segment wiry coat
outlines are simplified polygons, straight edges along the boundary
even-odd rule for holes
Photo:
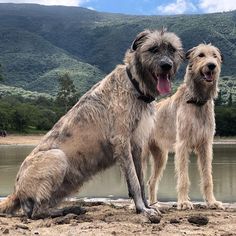
[[[190,50],[187,54],[187,58],[189,62],[186,72],[184,83],[178,89],[174,95],[156,104],[156,119],[155,128],[152,134],[149,146],[154,162],[152,175],[149,180],[149,196],[151,204],[156,202],[157,183],[159,182],[166,164],[168,156],[168,152],[175,152],[175,164],[177,177],[178,209],[190,209],[194,207],[189,200],[188,191],[190,183],[188,175],[188,158],[191,151],[193,151],[197,154],[200,174],[202,181],[202,188],[205,199],[209,207],[222,207],[221,203],[216,201],[213,193],[212,170],[211,164],[212,160],[212,147],[215,130],[214,105],[213,99],[217,96],[217,86],[221,68],[221,56],[219,50],[211,45],[200,44],[200,45]],[[208,68],[211,63],[215,67],[212,71]],[[206,81],[205,76],[210,77],[211,81]]]
[[[136,66],[131,63],[129,58],[134,57],[138,58],[138,54],[141,47],[146,41],[147,37],[154,39],[161,33],[148,31],[144,31],[136,39],[133,44],[132,49],[127,52],[125,61],[125,65],[120,65],[104,79],[87,92],[71,110],[57,122],[40,143],[23,162],[17,175],[14,193],[4,201],[0,203],[0,212],[12,212],[21,206],[26,214],[30,217],[36,214],[38,210],[44,206],[52,206],[66,196],[77,190],[92,176],[98,172],[109,167],[118,161],[125,174],[130,194],[134,200],[137,212],[143,212],[149,215],[158,215],[154,209],[149,209],[144,195],[141,164],[141,151],[144,145],[147,141],[154,124],[154,104],[145,102],[139,99],[137,90],[131,82],[128,77],[126,69],[129,67],[133,76],[140,84],[140,89],[146,94],[150,92],[154,96],[158,96],[158,91],[150,87],[148,80],[153,80],[152,83],[156,83],[154,79],[147,75],[144,77],[138,73]],[[174,65],[177,68],[180,62],[180,56],[176,53]],[[172,38],[178,43],[179,51],[181,50],[181,43],[177,36]],[[176,73],[171,70],[167,73]]]

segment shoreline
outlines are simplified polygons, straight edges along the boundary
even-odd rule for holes
[[[0,137],[0,145],[38,145],[44,136],[46,134],[31,135],[33,134],[27,135],[21,135],[11,134],[5,137]],[[227,138],[223,137],[223,138],[216,137],[213,144],[216,145],[236,145],[236,137],[231,137]]]

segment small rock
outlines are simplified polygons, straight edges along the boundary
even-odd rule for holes
[[[20,228],[25,230],[29,230],[29,227],[23,224],[16,224],[15,226],[16,228]]]
[[[149,219],[151,223],[155,223],[156,224],[160,223],[161,219],[161,216],[151,215],[147,218]]]
[[[10,225],[6,222],[0,222],[0,225],[6,225],[4,226]]]
[[[47,223],[46,221],[44,226],[47,227],[51,227],[51,222],[47,221]]]
[[[70,218],[62,217],[58,217],[54,219],[53,222],[55,224],[70,224]]]
[[[73,222],[69,225],[72,226],[77,226],[79,224],[75,222]]]
[[[20,219],[23,224],[27,224],[31,223],[31,220],[26,217],[23,217]]]
[[[3,230],[3,234],[9,234],[9,228],[8,230],[7,228]]]
[[[188,218],[188,222],[191,223],[199,225],[204,225],[208,224],[209,220],[208,217],[201,215],[194,215],[196,216],[191,216]]]
[[[173,224],[177,224],[181,222],[177,219],[170,219],[170,223]]]

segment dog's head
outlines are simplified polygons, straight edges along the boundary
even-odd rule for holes
[[[167,32],[164,30],[159,31],[155,31],[145,30],[137,35],[136,39],[133,42],[131,48],[127,53],[130,60],[126,60],[126,63],[131,64],[130,66],[134,66],[138,77],[138,80],[142,82],[146,88],[147,92],[154,96],[161,94],[166,94],[170,92],[171,88],[171,80],[176,73],[183,58],[183,52],[181,40],[173,33]]]
[[[194,80],[196,84],[197,83],[202,84],[205,86],[212,86],[212,84],[217,83],[217,81],[219,77],[221,69],[221,66],[223,59],[222,55],[219,49],[214,46],[210,44],[201,44],[191,49],[186,53],[186,57],[189,61],[187,69],[188,73],[189,75],[190,73],[190,78]]]

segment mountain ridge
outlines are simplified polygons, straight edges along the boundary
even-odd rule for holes
[[[139,16],[114,13],[103,13],[79,7],[49,6],[45,6],[34,4],[12,4],[2,3],[0,6],[0,63],[3,66],[5,78],[4,85],[19,87],[29,90],[55,94],[57,90],[57,75],[71,71],[73,79],[78,89],[83,93],[106,74],[113,70],[116,65],[122,62],[126,50],[131,45],[132,41],[137,33],[147,28],[154,29],[159,29],[163,26],[167,27],[169,31],[175,32],[182,39],[185,51],[190,48],[202,42],[211,43],[220,48],[224,56],[225,60],[222,69],[222,77],[226,76],[230,82],[231,86],[224,85],[224,97],[228,97],[229,91],[235,94],[236,90],[234,80],[236,76],[236,11],[199,15],[155,16]],[[185,69],[185,64],[180,69],[177,78],[182,79]],[[10,35],[6,41],[6,31]]]

